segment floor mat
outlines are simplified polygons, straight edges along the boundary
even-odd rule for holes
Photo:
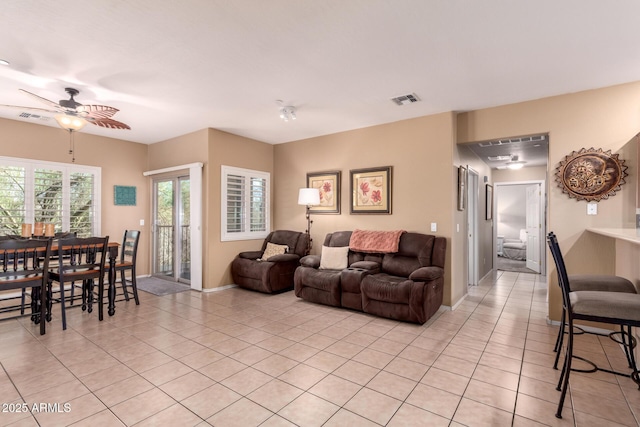
[[[188,291],[192,288],[188,285],[170,281],[153,277],[149,277],[145,278],[141,278],[137,279],[137,288],[140,290],[151,293],[158,296],[163,296],[181,292]]]

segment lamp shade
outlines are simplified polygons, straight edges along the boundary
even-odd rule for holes
[[[301,205],[308,205],[306,206],[319,205],[320,203],[320,198],[319,189],[313,188],[299,188],[298,204]]]
[[[57,122],[59,126],[66,130],[73,131],[79,131],[85,126],[87,122],[84,118],[71,115],[63,114],[59,114],[54,117]]]

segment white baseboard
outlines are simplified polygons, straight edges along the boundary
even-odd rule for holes
[[[465,300],[468,295],[469,294],[464,294],[463,297],[458,300],[451,308],[452,312],[453,311]]]
[[[208,293],[213,292],[223,291],[224,290],[233,288],[238,287],[237,285],[233,284],[229,285],[227,285],[219,287],[213,288],[204,288],[203,287],[202,292]]]

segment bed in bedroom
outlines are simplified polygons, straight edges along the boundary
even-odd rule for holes
[[[520,239],[504,239],[502,251],[502,256],[509,259],[518,260],[526,260],[526,232],[523,228],[520,232]]]

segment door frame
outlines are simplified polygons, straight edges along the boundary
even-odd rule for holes
[[[512,181],[496,182],[493,184],[494,188],[494,199],[493,212],[497,212],[496,210],[498,199],[500,196],[500,187],[503,187],[513,185],[520,185],[524,186],[534,184],[540,184],[540,213],[541,223],[540,234],[541,238],[540,251],[540,275],[546,276],[546,245],[542,243],[546,235],[547,221],[546,211],[548,202],[547,199],[547,195],[546,180],[527,180],[525,181]],[[493,216],[492,236],[493,242],[497,242],[497,232],[498,216],[497,214]],[[493,245],[493,262],[494,270],[497,263],[497,250],[496,245]]]
[[[202,209],[203,203],[202,199],[203,195],[202,187],[203,183],[202,176],[203,163],[197,162],[173,167],[143,172],[143,176],[153,178],[153,176],[181,171],[185,170],[190,180],[190,237],[191,259],[191,289],[201,291],[203,284],[203,276],[202,233],[203,229],[202,224]],[[153,191],[150,191],[150,207],[153,203]],[[153,244],[153,238],[149,232],[149,236],[150,248]],[[150,265],[151,265],[153,253],[150,250],[149,257]],[[153,188],[153,179],[150,179],[149,187]],[[153,227],[152,221],[150,221],[150,228]],[[151,217],[153,212],[149,212]]]
[[[189,181],[189,175],[185,172],[172,174],[163,174],[152,179],[152,216],[151,227],[153,227],[151,234],[152,238],[152,243],[151,248],[152,252],[151,275],[160,278],[173,281],[184,284],[190,285],[190,279],[183,278],[182,263],[183,254],[185,250],[191,250],[183,244],[186,233],[184,233],[184,220],[189,225],[190,215],[187,219],[181,215],[183,206],[182,187],[185,181]],[[171,183],[173,189],[172,198],[172,248],[172,276],[158,271],[158,253],[161,249],[158,244],[159,235],[157,230],[158,200],[159,192],[158,188],[161,183]]]
[[[479,212],[478,206],[479,202],[479,173],[467,165],[467,221],[467,232],[468,270],[467,274],[468,278],[468,285],[477,286],[479,282],[479,238],[478,234]]]

